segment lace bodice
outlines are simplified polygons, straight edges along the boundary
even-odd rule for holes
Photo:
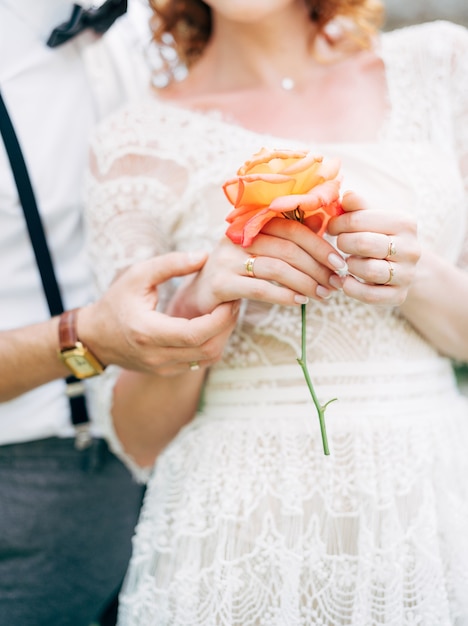
[[[87,218],[92,261],[100,292],[106,288],[117,271],[140,259],[174,250],[209,249],[226,229],[225,217],[231,208],[220,187],[250,155],[262,148],[305,148],[342,160],[343,190],[352,189],[363,196],[372,210],[394,209],[407,211],[416,216],[423,245],[468,268],[468,93],[466,86],[468,74],[468,34],[464,28],[439,21],[382,35],[381,53],[386,69],[389,105],[388,116],[376,142],[361,143],[305,144],[299,140],[265,135],[242,128],[214,111],[207,113],[184,109],[150,94],[139,106],[126,107],[103,123],[93,139],[93,164],[89,178]],[[395,309],[367,306],[336,292],[328,302],[310,302],[307,306],[308,334],[308,360],[320,370],[320,363],[420,359],[434,354],[434,350]],[[272,306],[252,302],[245,306],[239,323],[216,369],[290,365],[300,353],[300,312],[295,308]]]

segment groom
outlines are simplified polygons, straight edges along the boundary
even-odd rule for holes
[[[152,260],[132,269],[132,281],[124,273],[101,299],[86,308],[92,298],[91,273],[86,261],[82,220],[82,187],[88,149],[88,138],[95,123],[130,98],[137,97],[149,84],[150,70],[144,55],[150,39],[146,8],[135,0],[125,15],[126,2],[107,0],[102,17],[94,7],[89,12],[67,0],[0,0],[0,92],[22,150],[43,226],[65,311],[77,308],[77,314],[63,316],[59,335],[59,315],[50,315],[7,152],[0,140],[0,624],[23,626],[89,626],[115,596],[125,572],[131,549],[130,542],[140,507],[142,491],[119,460],[110,451],[93,418],[85,412],[92,437],[78,450],[70,407],[73,402],[85,406],[80,379],[67,386],[77,364],[92,363],[84,374],[96,374],[109,364],[146,371],[169,364],[174,372],[187,370],[189,362],[215,360],[236,318],[227,306],[211,315],[185,323],[149,310],[145,295],[170,277],[196,271],[204,261],[179,254]],[[146,340],[134,343],[131,357],[127,345],[136,337]],[[86,356],[77,356],[78,339]]]

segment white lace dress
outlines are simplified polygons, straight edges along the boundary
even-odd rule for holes
[[[460,626],[468,623],[468,402],[457,391],[450,361],[442,356],[394,308],[372,307],[335,292],[331,300],[307,304],[309,368],[320,399],[339,398],[326,410],[331,456],[323,455],[317,417],[296,358],[300,353],[300,309],[247,303],[220,363],[213,367],[206,385],[203,408],[162,453],[149,477],[146,497],[133,544],[133,554],[121,597],[119,626]],[[106,121],[94,138],[95,172],[90,178],[88,222],[92,257],[100,290],[105,288],[119,269],[136,260],[174,249],[208,249],[226,229],[225,217],[230,208],[220,187],[248,157],[262,147],[305,147],[342,160],[343,186],[364,195],[372,209],[405,209],[417,216],[422,243],[450,261],[468,267],[468,33],[460,27],[439,22],[383,35],[382,54],[387,70],[390,112],[378,142],[311,145],[245,130],[213,113],[192,112],[150,97],[138,107],[126,108]],[[110,368],[96,390],[95,405],[107,427],[113,447],[138,474],[138,470],[124,454],[112,428],[110,410],[116,368]]]

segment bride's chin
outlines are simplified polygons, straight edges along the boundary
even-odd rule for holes
[[[278,11],[286,8],[294,3],[294,0],[204,0],[207,5],[221,15],[228,19],[242,23],[254,23],[271,15]]]

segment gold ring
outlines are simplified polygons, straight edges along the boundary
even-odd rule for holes
[[[200,366],[198,362],[197,361],[193,361],[189,363],[189,369],[192,371],[196,371],[200,369]]]
[[[390,261],[386,260],[386,261],[388,265],[389,276],[387,280],[383,285],[387,285],[391,284],[393,278],[395,273],[395,270]]]
[[[389,240],[388,249],[386,257],[390,257],[396,255],[396,248],[392,239],[390,237]]]
[[[247,275],[251,277],[256,277],[254,271],[254,265],[256,258],[256,256],[252,256],[248,258],[247,258],[244,264]]]

